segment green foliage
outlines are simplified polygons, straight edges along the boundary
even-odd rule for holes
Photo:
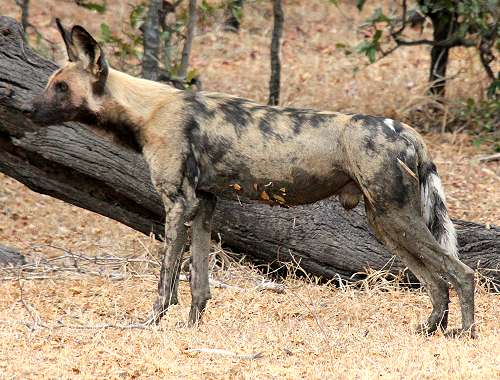
[[[217,7],[212,4],[211,4],[205,0],[202,0],[200,6],[199,4],[198,10],[199,14],[203,17],[204,16],[212,16],[215,14]]]
[[[496,39],[496,50],[500,51],[500,44],[497,37],[500,33],[500,23],[498,19],[499,13],[499,0],[464,0],[460,1],[446,0],[418,0],[418,10],[424,15],[428,15],[445,10],[455,17],[457,25],[453,33],[450,37],[470,41],[472,45],[479,45],[480,40],[489,39]],[[399,34],[394,31],[403,26],[400,13],[385,14],[382,8],[376,8],[370,17],[365,20],[359,27],[366,30],[371,30],[370,36],[357,46],[355,50],[359,53],[365,54],[369,59],[371,64],[375,61],[376,53],[383,53],[381,40],[395,42]],[[356,4],[360,11],[366,3],[362,0],[358,0]],[[409,10],[406,15],[407,16],[414,10]]]
[[[101,23],[100,30],[100,35],[99,42],[104,44],[113,46],[115,56],[118,56],[123,59],[128,58],[134,58],[141,59],[142,55],[142,49],[143,41],[142,34],[139,29],[143,22],[146,8],[145,3],[138,3],[140,4],[133,6],[129,16],[129,24],[131,31],[126,31],[121,34],[113,33],[108,24],[104,23]]]
[[[142,38],[140,34],[134,33],[125,33],[125,38],[119,36],[111,31],[109,25],[105,23],[101,23],[100,30],[101,34],[98,42],[115,47],[114,54],[123,58],[131,58],[133,57],[141,59]]]
[[[132,29],[137,29],[141,26],[144,21],[146,7],[144,3],[141,3],[132,8],[132,10],[129,16],[129,22]]]
[[[361,11],[366,1],[367,0],[356,0],[356,7],[359,8],[357,9]]]
[[[243,8],[234,1],[230,0],[229,0],[227,6],[228,7],[231,14],[234,18],[240,22],[242,22],[241,21],[243,17]],[[332,2],[336,1],[338,0],[329,0]]]
[[[485,99],[477,101],[471,98],[461,103],[456,113],[458,123],[467,126],[467,130],[475,135],[474,144],[476,145],[487,144],[492,146],[495,151],[500,152],[500,102],[499,97],[489,97]]]
[[[496,78],[490,85],[487,90],[487,94],[488,98],[493,99],[499,99],[500,97],[500,72],[498,72]]]
[[[366,55],[371,63],[374,63],[376,60],[376,55],[378,50],[380,50],[380,39],[382,35],[382,31],[377,29],[373,35],[371,39],[367,39],[362,41],[357,45],[356,45],[354,50],[358,53],[361,53]]]
[[[76,3],[77,5],[92,11],[94,11],[100,14],[102,14],[106,11],[107,7],[107,3],[106,0],[105,0],[101,3],[97,3],[89,1],[81,0],[77,0]]]
[[[389,24],[394,21],[393,19],[384,14],[382,8],[376,8],[373,13],[365,22],[365,24],[370,25],[374,25],[378,23],[385,23]]]

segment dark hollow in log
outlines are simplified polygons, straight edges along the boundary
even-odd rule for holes
[[[19,251],[14,248],[2,245],[0,245],[0,267],[17,267],[26,264],[25,258]]]
[[[22,45],[21,27],[12,19],[0,16],[0,171],[18,180],[36,192],[43,193],[116,220],[146,234],[152,232],[158,236],[162,234],[163,208],[150,180],[148,167],[142,156],[94,133],[91,127],[72,123],[42,128],[35,125],[23,115],[23,104],[42,90],[50,73],[56,68],[55,64],[42,58]],[[335,278],[347,279],[369,267],[375,269],[383,268],[392,257],[370,232],[366,223],[362,205],[350,212],[344,211],[334,199],[328,199],[316,204],[286,209],[257,204],[240,205],[237,201],[219,201],[215,221],[215,233],[221,232],[224,244],[260,263],[297,261],[307,273],[328,279]],[[500,268],[500,228],[493,226],[489,228],[472,222],[456,221],[461,257],[472,268]],[[500,281],[500,271],[485,272],[497,281]],[[401,270],[401,264],[396,259],[391,271]]]

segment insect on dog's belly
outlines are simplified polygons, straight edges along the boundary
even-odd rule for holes
[[[333,195],[347,183],[351,180],[349,176],[341,171],[333,171],[322,176],[311,174],[302,169],[294,168],[289,178],[281,178],[278,176],[264,175],[257,177],[253,176],[248,173],[230,173],[213,176],[207,181],[203,181],[198,185],[200,189],[215,194],[220,197],[243,202],[259,201],[273,205],[289,206],[312,203]]]

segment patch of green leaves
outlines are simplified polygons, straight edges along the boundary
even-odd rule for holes
[[[389,23],[391,22],[391,18],[384,14],[382,8],[376,8],[372,14],[366,21],[368,23],[372,25],[378,23],[383,23],[381,22]]]
[[[132,8],[132,10],[129,16],[129,22],[132,29],[137,29],[141,26],[144,21],[146,7],[145,3],[140,3]]]
[[[355,46],[355,50],[357,53],[364,54],[368,57],[370,63],[374,63],[376,60],[377,53],[380,49],[380,40],[382,36],[382,31],[377,29],[373,35],[371,39],[366,39],[361,42]]]
[[[357,7],[359,11],[361,11],[366,1],[367,0],[356,0],[356,7]]]
[[[114,46],[116,49],[114,54],[123,57],[133,57],[140,58],[140,48],[142,45],[142,39],[139,34],[131,33],[127,33],[128,41],[112,32],[108,24],[102,22],[100,28],[100,33],[99,42],[110,45]]]
[[[107,4],[106,0],[102,0],[104,1],[102,3],[98,3],[90,1],[82,0],[77,0],[76,3],[79,6],[98,13],[103,14],[107,9]]]
[[[500,97],[500,71],[499,71],[496,78],[490,85],[487,90],[487,94],[488,98],[493,99],[499,99]]]
[[[466,124],[469,131],[476,135],[474,142],[475,145],[480,145],[486,143],[491,143],[496,151],[500,151],[500,129],[500,99],[497,97],[492,97],[477,101],[471,98],[462,103],[457,113],[458,119],[462,124]]]

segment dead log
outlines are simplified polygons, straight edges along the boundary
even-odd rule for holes
[[[0,245],[0,267],[17,267],[26,264],[25,258],[19,251],[14,248],[2,245]]]
[[[42,90],[50,73],[56,68],[55,64],[39,56],[22,44],[22,33],[19,25],[12,19],[0,16],[0,171],[18,180],[36,192],[43,193],[116,220],[146,234],[153,233],[158,236],[162,235],[163,207],[150,181],[148,168],[142,156],[95,134],[91,127],[73,123],[42,128],[35,125],[23,115],[23,104]],[[258,262],[269,264],[291,261],[299,262],[302,268],[310,274],[330,278],[348,279],[369,267],[380,270],[393,257],[373,237],[366,224],[363,206],[346,213],[335,200],[329,199],[315,204],[288,209],[274,208],[257,204],[240,205],[237,201],[219,201],[215,223],[216,231],[220,232],[226,245]],[[500,269],[500,228],[494,226],[490,228],[470,222],[454,221],[457,223],[461,257],[470,267]],[[485,272],[500,283],[500,271]],[[395,271],[401,269],[401,264],[396,261],[391,268]]]

